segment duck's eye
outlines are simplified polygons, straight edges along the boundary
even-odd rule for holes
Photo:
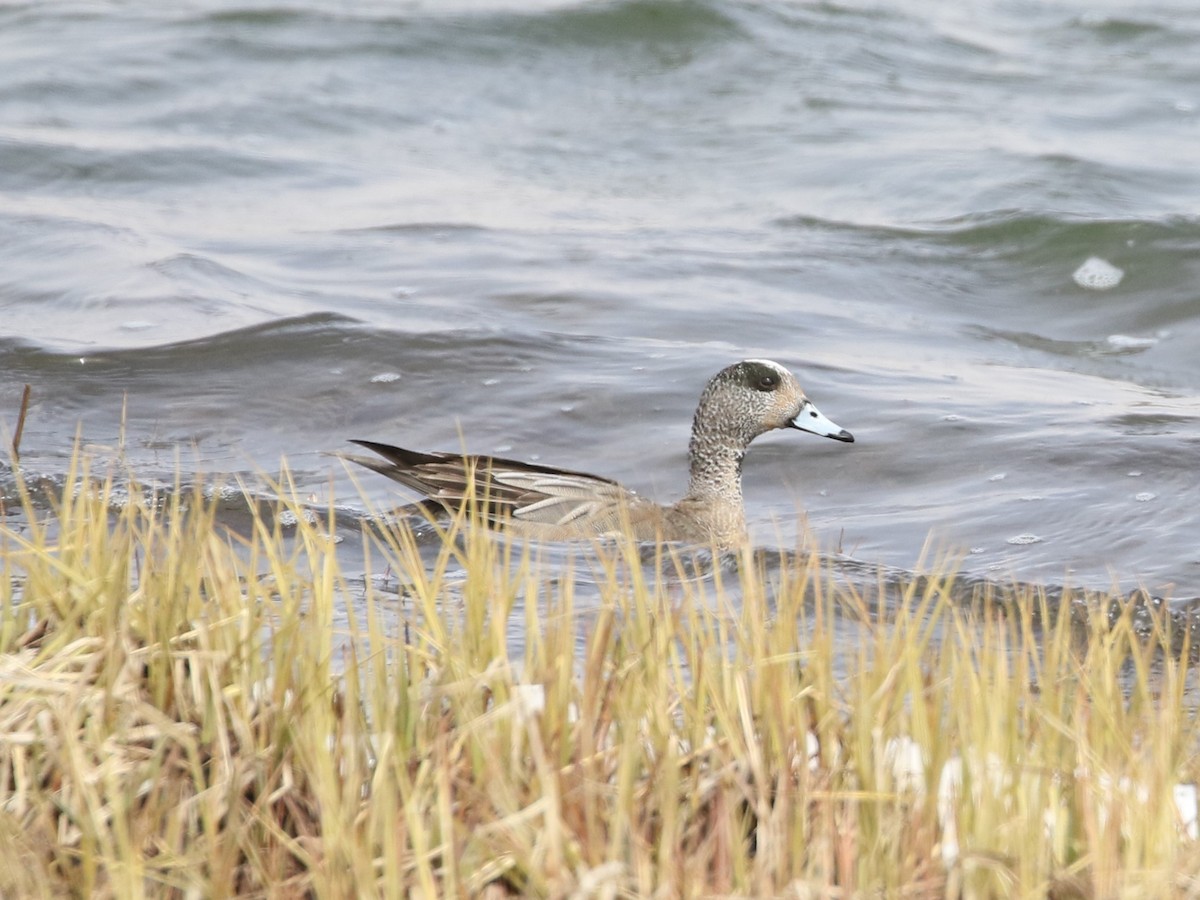
[[[780,382],[779,376],[772,373],[767,373],[759,376],[755,383],[755,387],[759,390],[764,391],[773,391],[779,386]]]

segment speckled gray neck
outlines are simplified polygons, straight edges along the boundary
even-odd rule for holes
[[[742,463],[747,446],[764,430],[754,408],[748,408],[747,392],[743,383],[745,372],[739,367],[730,367],[713,379],[702,393],[695,416],[689,446],[689,463],[690,479],[687,498],[693,500],[715,500],[721,503],[742,505],[741,479]]]
[[[744,446],[712,433],[694,430],[689,446],[689,463],[690,477],[687,498],[691,500],[718,500],[723,503],[742,504],[741,478],[742,466],[745,450]]]

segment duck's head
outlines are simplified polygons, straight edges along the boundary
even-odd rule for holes
[[[729,366],[712,378],[702,395],[697,415],[697,426],[702,415],[710,426],[727,426],[748,442],[758,435],[774,429],[793,428],[844,442],[854,442],[853,435],[823,415],[807,397],[794,375],[779,363],[765,359],[747,359]]]

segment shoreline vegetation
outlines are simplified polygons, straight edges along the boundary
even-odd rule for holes
[[[280,478],[275,515],[250,502],[250,526],[237,532],[220,523],[213,493],[194,488],[146,491],[118,469],[96,474],[79,454],[49,509],[18,480],[19,500],[0,515],[0,897],[714,896],[1163,898],[1200,896],[1197,716],[1189,636],[1173,634],[1166,616],[1147,632],[1106,601],[1084,604],[1022,586],[963,604],[949,562],[878,601],[837,578],[820,555],[795,555],[769,575],[746,553],[697,576],[671,546],[654,555],[633,543],[600,544],[559,572],[540,562],[535,547],[499,540],[456,519],[431,553],[406,526],[365,527],[363,577],[343,571],[335,552],[334,511],[313,515]],[[602,600],[577,605],[572,577],[586,568]],[[371,574],[387,570],[404,586],[401,598],[379,589]],[[523,656],[510,659],[508,635],[522,629]],[[863,636],[854,646],[838,635],[847,622]],[[402,628],[385,623],[401,605]]]

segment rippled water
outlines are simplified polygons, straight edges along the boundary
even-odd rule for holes
[[[124,446],[139,471],[255,474],[287,457],[305,491],[363,506],[342,464],[323,455],[360,436],[429,449],[467,448],[599,472],[668,500],[684,489],[686,437],[697,395],[710,374],[740,357],[769,356],[795,369],[822,411],[857,436],[850,446],[789,432],[760,439],[745,463],[748,511],[760,543],[790,546],[802,521],[822,544],[868,562],[913,569],[926,542],[961,552],[968,574],[1200,595],[1196,469],[1200,410],[1200,23],[1190,2],[843,2],[619,0],[600,2],[65,2],[0,3],[0,427],[11,433],[24,383],[34,394],[21,448],[25,466],[53,477],[63,473],[77,431],[94,447]],[[381,505],[398,496],[392,484],[363,472],[362,487]],[[1093,257],[1112,270],[1078,270]]]

